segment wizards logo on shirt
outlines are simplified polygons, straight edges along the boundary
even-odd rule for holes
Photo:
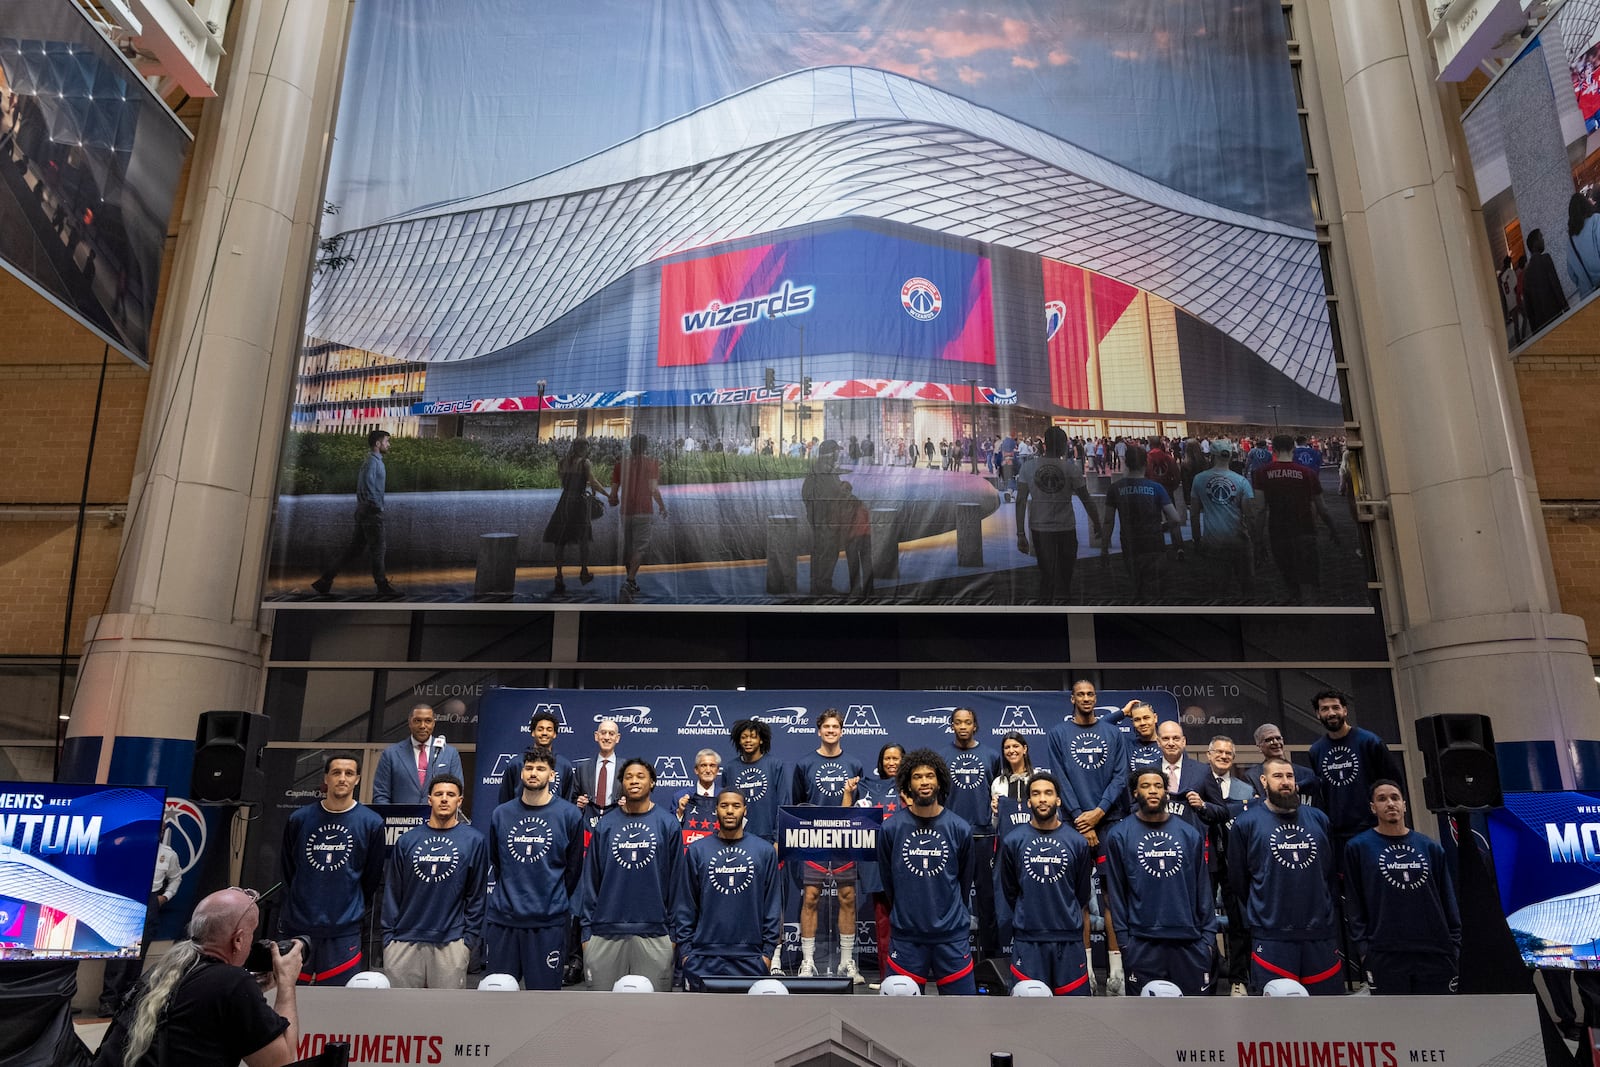
[[[1429,868],[1425,858],[1419,850],[1404,841],[1387,845],[1379,854],[1377,862],[1379,872],[1387,883],[1398,890],[1413,890],[1422,888],[1429,884]]]
[[[1328,783],[1341,786],[1355,784],[1359,773],[1358,761],[1352,749],[1344,745],[1337,745],[1329,748],[1323,755],[1318,767],[1318,776]]]
[[[1176,838],[1165,830],[1154,830],[1143,835],[1135,847],[1135,855],[1140,866],[1148,875],[1157,878],[1166,878],[1180,873],[1184,868],[1182,848]]]
[[[1283,823],[1274,828],[1268,839],[1268,848],[1275,861],[1282,866],[1293,871],[1304,871],[1312,867],[1318,857],[1317,843],[1310,833],[1296,823]]]
[[[948,766],[955,788],[961,790],[987,790],[989,785],[988,768],[984,759],[978,753],[957,753],[950,760]]]
[[[651,827],[643,822],[626,824],[611,837],[610,852],[612,860],[623,869],[634,871],[646,869],[653,865],[660,846],[660,842]]]
[[[1080,767],[1087,770],[1096,770],[1104,766],[1108,755],[1109,747],[1105,739],[1097,733],[1089,730],[1081,730],[1072,737],[1069,752],[1071,759]]]
[[[812,772],[811,785],[813,792],[819,797],[834,800],[842,800],[845,784],[850,776],[848,769],[841,761],[831,760],[816,766]]]
[[[551,827],[542,816],[529,814],[524,816],[507,828],[504,841],[507,851],[513,859],[523,863],[540,862],[549,852],[555,836]]]
[[[755,872],[755,864],[753,858],[743,850],[735,847],[727,846],[718,849],[712,856],[707,869],[708,881],[712,889],[723,895],[733,895],[743,892],[752,885]]]
[[[769,783],[765,770],[757,767],[745,767],[739,770],[732,785],[743,794],[747,803],[752,803],[763,799],[767,794]]]
[[[902,865],[913,874],[923,877],[932,877],[942,874],[948,866],[951,856],[950,843],[942,833],[928,829],[914,829],[900,843],[900,856]]]
[[[1037,883],[1050,884],[1058,882],[1069,870],[1069,862],[1066,849],[1054,837],[1036,836],[1026,842],[1021,849],[1021,870]]]
[[[412,854],[411,861],[413,873],[420,881],[432,884],[444,883],[455,874],[461,863],[460,851],[453,840],[443,835],[436,835],[424,840]]]
[[[308,835],[305,845],[305,859],[309,866],[318,871],[329,872],[345,868],[351,861],[354,844],[353,833],[343,823],[329,822],[318,826]]]

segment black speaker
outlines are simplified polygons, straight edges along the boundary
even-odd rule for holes
[[[975,982],[979,995],[1000,996],[1008,996],[1016,980],[1010,971],[1009,957],[996,957],[979,960],[975,965],[974,970]]]
[[[201,804],[258,804],[263,800],[265,791],[264,773],[261,765],[262,753],[268,739],[268,718],[264,715],[235,711],[209,711],[201,715],[197,729],[191,787],[192,798]]]
[[[1502,806],[1503,796],[1494,748],[1494,740],[1491,719],[1481,714],[1438,714],[1416,720],[1417,742],[1423,757],[1425,775],[1423,784],[1425,803],[1430,811],[1438,813],[1461,813],[1490,810]]]

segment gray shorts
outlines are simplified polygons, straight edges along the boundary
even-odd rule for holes
[[[640,975],[648,978],[657,992],[671,991],[673,974],[673,948],[669,937],[622,936],[613,939],[594,934],[584,946],[585,988],[592,990],[610,991],[617,980],[625,975]]]
[[[469,951],[463,939],[444,944],[394,941],[383,949],[383,968],[394,988],[438,988],[459,989],[464,987],[469,958]]]

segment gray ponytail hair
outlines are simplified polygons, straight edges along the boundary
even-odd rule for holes
[[[126,1067],[135,1067],[151,1048],[164,1012],[182,980],[189,974],[204,954],[202,946],[226,940],[242,918],[237,908],[217,899],[224,894],[218,893],[203,899],[196,908],[187,927],[188,940],[179,941],[146,972],[143,991],[139,998],[123,1061]]]

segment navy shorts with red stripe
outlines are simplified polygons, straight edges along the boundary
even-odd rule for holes
[[[1092,992],[1084,947],[1081,941],[1028,941],[1018,938],[1013,943],[1011,969],[1012,976],[1017,980],[1038,980],[1048,985],[1055,996],[1091,996]]]
[[[298,984],[307,985],[343,986],[362,969],[361,939],[358,933],[345,936],[326,938],[309,938],[310,950],[303,958]]]
[[[854,884],[856,880],[856,865],[853,861],[835,864],[821,864],[810,861],[805,861],[801,864],[803,885],[818,886],[833,883],[843,883]]]
[[[974,968],[968,940],[964,935],[957,941],[935,944],[915,943],[896,938],[891,932],[889,956],[885,973],[902,974],[912,978],[920,987],[932,980],[942,995],[976,995]]]
[[[1216,946],[1213,937],[1206,936],[1190,941],[1170,939],[1152,939],[1138,937],[1122,929],[1119,936],[1128,996],[1139,996],[1145,984],[1157,980],[1167,980],[1178,986],[1185,996],[1198,996],[1210,993],[1215,973]]]
[[[1279,941],[1255,939],[1251,958],[1251,985],[1257,993],[1271,980],[1281,978],[1293,979],[1305,987],[1310,995],[1344,995],[1343,963],[1337,936],[1325,939],[1306,941]]]

